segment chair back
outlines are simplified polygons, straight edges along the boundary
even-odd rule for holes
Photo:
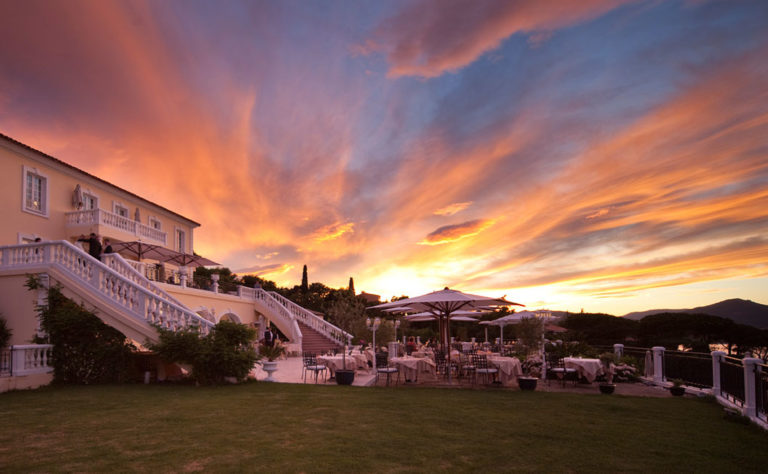
[[[488,364],[487,357],[484,355],[475,355],[473,359],[474,366],[478,369],[486,369],[488,368]]]
[[[316,359],[316,354],[314,353],[308,352],[304,352],[303,355],[303,362],[304,366],[316,365],[317,364]]]
[[[381,352],[376,354],[376,362],[377,368],[382,367],[386,367],[389,365],[388,356],[386,353],[381,353]]]

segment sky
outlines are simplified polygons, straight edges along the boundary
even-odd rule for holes
[[[310,281],[343,288],[353,276],[356,289],[383,296],[416,295],[448,287],[519,302],[531,309],[624,313],[655,308],[687,308],[736,297],[768,303],[768,1],[474,0],[355,1],[214,1],[0,0],[0,132],[202,223],[195,233],[195,251],[241,274],[255,274],[289,287],[300,283],[303,264],[308,265]]]

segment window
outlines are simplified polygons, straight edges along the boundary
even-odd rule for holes
[[[130,217],[129,216],[129,212],[128,208],[117,202],[113,204],[113,212],[119,216],[126,218]]]
[[[46,176],[40,173],[35,168],[29,168],[25,166],[23,169],[23,197],[22,210],[31,213],[47,217],[48,215],[48,180]]]
[[[160,231],[162,230],[162,226],[161,221],[154,217],[149,217],[149,225],[154,229]]]
[[[185,233],[184,231],[180,229],[176,229],[176,238],[177,250],[182,253],[185,252]]]
[[[91,210],[98,209],[98,197],[94,195],[84,191],[83,195],[83,210]]]

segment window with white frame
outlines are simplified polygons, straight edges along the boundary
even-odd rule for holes
[[[83,200],[83,210],[91,210],[98,209],[98,197],[90,192],[85,192],[82,194]]]
[[[129,217],[129,209],[121,204],[122,203],[115,202],[113,205],[113,212],[119,216],[127,218]]]
[[[150,215],[149,220],[149,225],[154,229],[160,231],[162,230],[162,225],[160,220]]]
[[[23,166],[23,185],[22,210],[31,213],[47,217],[48,215],[48,177],[35,169]]]
[[[186,247],[185,243],[186,237],[184,230],[180,229],[177,228],[175,232],[176,234],[176,242],[177,250],[180,252],[184,253]]]

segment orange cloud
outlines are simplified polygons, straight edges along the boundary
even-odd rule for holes
[[[496,49],[503,40],[517,33],[532,34],[531,39],[536,45],[547,38],[550,31],[593,19],[624,4],[627,0],[585,0],[576,2],[568,0],[550,0],[543,2],[538,0],[506,1],[424,0],[413,4],[379,27],[370,41],[358,50],[368,52],[379,51],[385,53],[390,64],[389,74],[394,77],[407,76],[435,77],[447,72],[459,69],[473,62],[484,53]]]
[[[471,205],[472,201],[464,202],[454,203],[434,211],[434,215],[445,216],[450,216],[462,211]]]
[[[319,242],[325,242],[330,240],[334,240],[345,234],[354,232],[354,223],[349,222],[347,223],[337,223],[322,227],[315,232],[313,239]]]
[[[439,228],[427,235],[426,238],[419,244],[426,245],[438,245],[457,241],[469,237],[474,236],[491,226],[496,221],[479,219],[458,224],[445,226]]]

